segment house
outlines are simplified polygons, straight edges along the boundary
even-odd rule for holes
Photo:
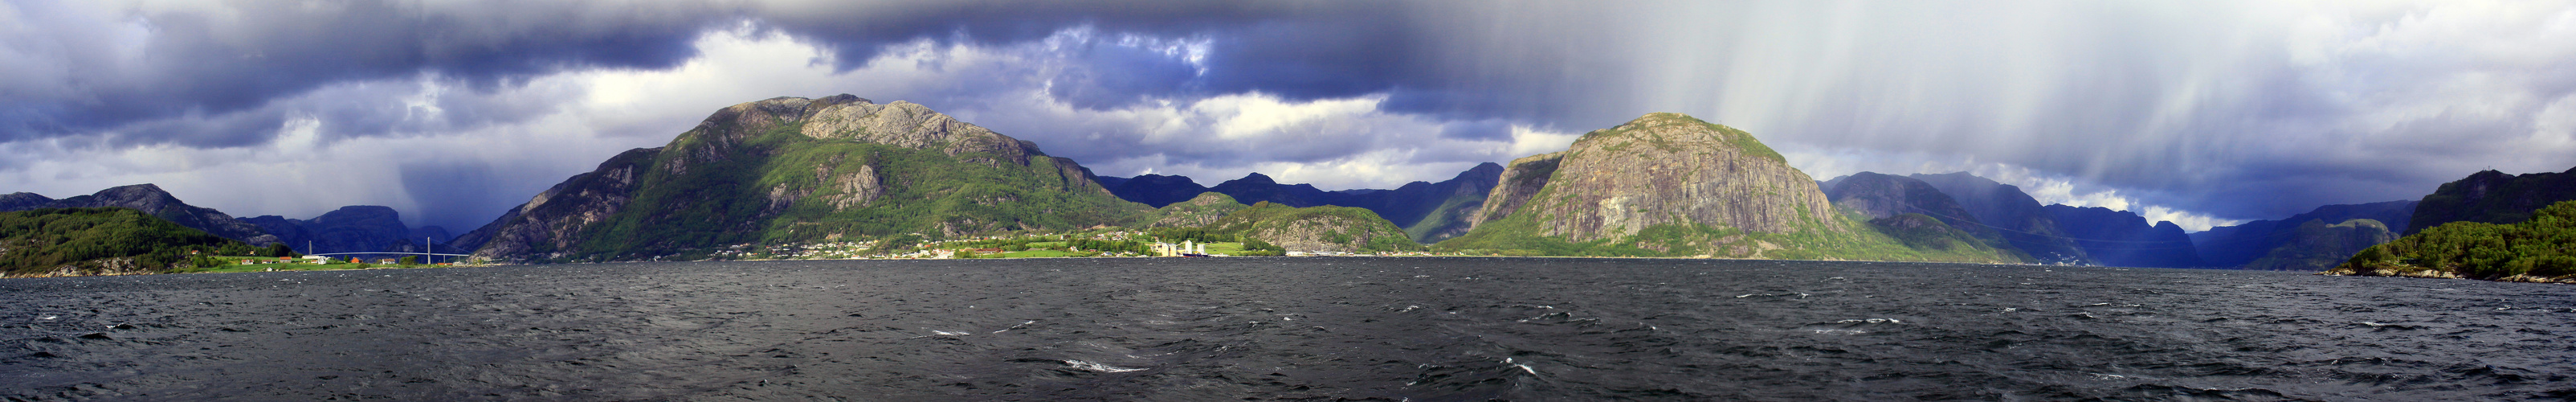
[[[377,260],[376,259],[375,264],[396,264],[397,260],[389,258],[381,258]]]

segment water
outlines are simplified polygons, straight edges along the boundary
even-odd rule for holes
[[[670,263],[0,280],[0,384],[0,400],[179,399],[630,400],[634,399],[1007,400],[1107,399],[1650,400],[2126,399],[2149,400],[2467,400],[2576,398],[2576,286],[2433,279],[2330,277],[2274,272],[1819,262],[1590,259],[1382,258],[1220,258]]]

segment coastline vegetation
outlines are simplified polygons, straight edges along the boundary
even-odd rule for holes
[[[2509,225],[2469,221],[2451,222],[2360,251],[2344,263],[2322,273],[2336,275],[2435,277],[2527,282],[2551,282],[2576,283],[2576,201],[2564,201],[2536,210],[2527,220]]]
[[[215,263],[200,256],[216,254],[253,254],[263,250],[241,242],[211,235],[127,207],[44,209],[0,213],[0,274],[11,276],[70,275],[158,273]]]

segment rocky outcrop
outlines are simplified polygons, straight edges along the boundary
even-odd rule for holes
[[[1655,112],[1610,129],[1593,131],[1578,139],[1565,153],[1540,193],[1520,206],[1513,214],[1528,214],[1537,220],[1540,235],[1584,241],[1630,236],[1650,227],[1661,225],[1704,225],[1765,233],[1784,233],[1804,230],[1847,231],[1812,178],[1789,166],[1785,159],[1744,132],[1679,114]]]
[[[116,207],[130,208],[189,228],[263,247],[281,242],[278,238],[263,231],[258,226],[245,222],[213,209],[188,205],[155,185],[146,183],[109,188],[90,195],[78,196],[57,200],[30,193],[14,193],[0,198],[0,212],[18,211],[41,208],[71,208]]]
[[[2441,185],[2436,191],[2422,198],[2402,229],[2405,234],[2413,234],[2451,222],[2479,222],[2499,224],[2513,224],[2529,219],[2535,210],[2563,201],[2576,200],[2576,167],[2565,172],[2510,175],[2491,170],[2478,172],[2460,180]],[[2390,226],[2401,226],[2392,222]]]
[[[1483,203],[1484,207],[1467,222],[1472,227],[1487,221],[1499,220],[1517,211],[1532,197],[1548,184],[1549,179],[1553,177],[1566,152],[1558,152],[1524,157],[1511,161],[1500,175],[1498,183]]]
[[[1963,172],[1942,174],[1918,174],[1908,176],[1929,184],[1955,200],[1981,222],[1994,228],[2014,247],[2041,263],[2081,265],[2096,263],[2071,237],[2062,232],[2061,226],[2043,206],[2016,186],[2004,184]]]
[[[2301,214],[2278,220],[2258,220],[2231,226],[2222,226],[2189,235],[2197,253],[2209,267],[2244,268],[2249,264],[2268,255],[2285,252],[2295,254],[2315,252],[2338,253],[2348,256],[2360,249],[2312,250],[2281,250],[2299,238],[2300,227],[2306,222],[2317,221],[2328,224],[2363,219],[2382,223],[2391,232],[2406,231],[2419,201],[2402,200],[2363,204],[2326,205]]]
[[[1206,192],[1188,201],[1169,204],[1157,209],[1158,218],[1146,226],[1159,228],[1164,227],[1203,227],[1215,224],[1226,215],[1248,207],[1227,195],[1214,192]]]
[[[817,99],[777,98],[725,107],[662,147],[631,150],[543,192],[492,223],[458,238],[458,244],[481,244],[475,255],[496,260],[618,260],[709,257],[714,251],[764,243],[855,240],[912,233],[934,236],[955,236],[998,231],[1076,228],[1129,223],[1150,213],[1145,207],[1119,200],[1074,161],[1045,155],[1034,145],[907,102],[880,104],[854,96],[839,95]]]
[[[1410,239],[1392,223],[1365,209],[1333,206],[1323,206],[1299,208],[1274,203],[1262,202],[1235,211],[1206,226],[1210,233],[1233,235],[1262,240],[1291,252],[1324,253],[1370,253],[1419,250],[1424,247]]]
[[[627,151],[604,162],[591,172],[576,175],[538,194],[528,202],[512,209],[493,222],[457,238],[453,244],[475,247],[474,255],[480,258],[510,260],[550,259],[566,257],[584,238],[583,231],[610,218],[634,198],[638,176],[660,152],[662,148],[640,148]]]

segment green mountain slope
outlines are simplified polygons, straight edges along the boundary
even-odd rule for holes
[[[1169,227],[1203,227],[1212,225],[1229,214],[1250,207],[1223,193],[1211,192],[1204,192],[1186,201],[1171,203],[1156,210],[1156,219],[1146,226],[1158,228]]]
[[[1205,227],[1209,233],[1261,240],[1293,252],[1320,252],[1369,253],[1425,250],[1423,246],[1411,240],[1402,229],[1369,210],[1355,207],[1321,206],[1299,208],[1266,202],[1233,211]]]
[[[0,273],[10,277],[104,275],[163,273],[197,264],[190,257],[189,251],[243,255],[254,253],[250,245],[183,226],[133,209],[118,207],[95,208],[52,208],[0,213]]]
[[[2512,281],[2576,283],[2576,201],[2564,201],[2531,212],[2526,219],[2514,224],[2498,224],[2469,221],[2448,223],[2361,250],[2343,263],[2323,273],[2341,275],[2443,277]]]
[[[2022,259],[1963,236],[1956,242],[1927,242],[1919,249],[1874,228],[1859,215],[1834,209],[1812,178],[1789,166],[1784,158],[1745,132],[1679,114],[1653,113],[1613,128],[1588,132],[1564,152],[1523,158],[1510,163],[1467,234],[1435,244],[1438,250],[1511,255],[1682,256],[1742,258],[1841,259],[1982,262],[2016,262]],[[1962,234],[1940,224],[1940,237]],[[1941,248],[1930,245],[1955,243],[1973,246]]]
[[[1046,156],[1033,145],[905,102],[881,104],[841,94],[821,99],[779,98],[727,107],[661,148],[632,150],[602,164],[599,170],[572,178],[458,242],[484,241],[477,256],[502,260],[632,260],[658,258],[700,258],[739,246],[825,241],[863,241],[914,233],[936,240],[1003,231],[1062,230],[1135,223],[1153,213],[1148,207],[1118,199],[1093,181],[1090,171],[1067,159]]]

